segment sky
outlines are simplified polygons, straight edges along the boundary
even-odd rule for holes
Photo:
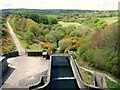
[[[75,9],[90,10],[118,10],[118,3],[120,0],[0,0],[0,9],[15,9],[19,8],[34,9]]]

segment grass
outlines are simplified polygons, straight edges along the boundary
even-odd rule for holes
[[[82,61],[83,60],[77,60],[78,65],[92,71],[96,71],[102,73],[104,73],[109,76],[113,79],[117,81],[119,79],[115,77],[106,71],[105,70],[101,70],[92,66],[91,67],[91,63]]]
[[[81,24],[74,22],[65,22],[61,21],[57,23],[61,24],[63,27],[67,27],[72,25],[73,26],[77,26],[75,27],[80,26],[81,26]]]
[[[106,82],[108,86],[108,88],[115,89],[115,88],[119,90],[120,90],[120,84],[117,83],[110,80],[111,79],[106,78]]]
[[[93,74],[90,72],[86,71],[82,69],[79,69],[82,76],[84,82],[90,85],[93,85]]]

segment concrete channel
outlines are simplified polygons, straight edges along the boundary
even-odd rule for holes
[[[95,86],[94,86],[86,84],[83,80],[81,74],[80,74],[75,60],[71,54],[52,54],[50,57],[50,66],[48,71],[48,75],[46,81],[46,82],[42,87],[39,82],[39,85],[34,85],[33,88],[29,87],[29,89],[34,90],[34,89],[39,90],[64,90],[69,88],[69,90],[74,90],[72,89],[76,90],[74,89],[79,90],[101,90],[103,89]],[[61,65],[65,66],[64,65],[66,62],[63,62],[61,63],[61,61],[65,61],[61,59],[66,59],[64,58],[68,58],[68,60],[70,67],[68,68],[71,68],[70,71],[72,70],[71,74],[70,75],[68,71],[67,73],[66,70],[61,69],[61,71],[59,67],[63,66]],[[70,85],[66,80],[70,80],[71,81]],[[62,84],[64,82],[66,81],[66,83],[64,83],[63,87]],[[40,78],[42,78],[45,76],[43,75],[44,76]],[[55,60],[53,59],[54,57],[55,59]],[[73,85],[73,87],[70,86]],[[54,70],[55,68],[55,72]],[[75,88],[74,86],[75,84]],[[63,63],[65,63],[63,64],[62,63]],[[65,74],[66,73],[68,74]],[[72,81],[73,80],[75,81]]]

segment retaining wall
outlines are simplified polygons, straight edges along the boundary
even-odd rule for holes
[[[5,54],[1,55],[4,56],[7,58],[15,57],[19,56],[19,52],[17,51],[13,52],[12,52]]]
[[[30,56],[42,56],[42,52],[27,52],[27,55]]]
[[[14,51],[16,52],[12,52],[5,54],[2,55],[2,59],[0,61],[0,87],[1,87],[3,83],[2,79],[3,75],[7,72],[8,68],[8,66],[7,59],[10,58],[19,56],[19,55],[18,51]]]

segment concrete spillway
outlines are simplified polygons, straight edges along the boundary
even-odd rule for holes
[[[67,56],[54,56],[52,57],[51,66],[51,74],[50,85],[50,89],[53,90],[58,90],[58,89],[62,90],[63,88],[63,90],[67,89],[78,90],[78,86],[76,80],[76,78],[75,78],[73,73],[72,70],[70,63],[70,62]]]
[[[32,87],[31,89],[33,90],[37,89],[35,90],[66,90],[64,89],[73,90],[101,90],[103,89],[90,85],[89,85],[83,82],[83,80],[81,74],[79,72],[78,68],[76,64],[76,62],[73,57],[72,55],[64,54],[54,54],[50,56],[50,67],[49,69],[51,70],[47,70],[50,72],[48,72],[47,83],[46,83],[42,86],[41,87],[41,83]],[[44,82],[44,79],[43,80]]]

